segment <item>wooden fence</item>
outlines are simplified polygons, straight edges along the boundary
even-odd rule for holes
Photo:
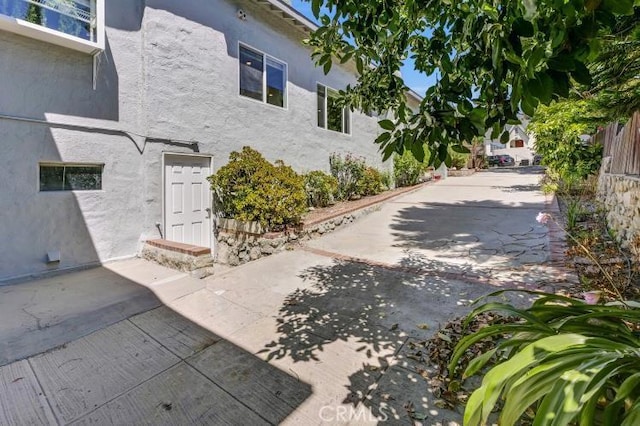
[[[640,112],[636,112],[627,123],[624,127],[616,123],[611,124],[592,137],[592,143],[600,143],[603,147],[603,157],[611,156],[609,173],[614,174],[640,175]]]

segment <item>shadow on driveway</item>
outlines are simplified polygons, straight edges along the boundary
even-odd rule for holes
[[[290,357],[296,362],[315,362],[326,347],[337,341],[351,342],[369,361],[362,364],[361,368],[350,375],[342,404],[363,405],[381,420],[387,418],[402,421],[411,420],[406,407],[409,403],[417,412],[428,413],[430,419],[460,420],[458,414],[436,407],[425,379],[420,374],[426,366],[411,360],[409,347],[412,341],[423,341],[448,320],[467,313],[469,303],[474,299],[496,288],[480,284],[474,285],[433,275],[404,272],[437,267],[438,263],[414,255],[404,258],[398,268],[389,268],[358,262],[336,260],[330,266],[311,266],[299,274],[308,285],[289,294],[278,315],[278,338],[259,351],[269,360]]]

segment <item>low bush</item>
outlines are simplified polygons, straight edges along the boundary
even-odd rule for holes
[[[334,177],[328,174],[318,170],[319,171],[312,171],[305,175],[305,187],[308,205],[312,207],[325,207],[334,203],[336,195],[338,191],[338,180]]]
[[[466,168],[469,162],[470,156],[470,154],[466,154],[454,152],[455,151],[450,150],[451,162],[451,168],[454,168],[458,170]]]
[[[372,167],[367,166],[364,171],[362,175],[357,183],[357,189],[358,195],[366,196],[371,195],[375,195],[381,193],[384,189],[383,178],[383,174],[378,170]]]
[[[367,167],[365,163],[364,159],[356,157],[350,154],[345,155],[344,158],[339,154],[334,153],[330,157],[330,167],[331,175],[337,179],[338,183],[337,199],[342,200],[348,200],[358,196],[362,195],[359,191],[358,184],[363,178]]]
[[[394,156],[394,175],[395,183],[397,187],[411,186],[419,183],[427,167],[426,163],[419,162],[410,151],[403,154]]]
[[[279,161],[273,164],[266,160],[259,152],[248,147],[244,147],[241,152],[232,152],[228,163],[215,174],[209,177],[212,189],[215,193],[219,210],[223,216],[243,221],[258,221],[268,230],[278,229],[290,225],[298,224],[307,207],[307,199],[305,191],[304,178],[296,173],[292,168]]]

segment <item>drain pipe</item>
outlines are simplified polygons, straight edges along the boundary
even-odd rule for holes
[[[130,140],[136,148],[139,154],[143,154],[147,143],[158,143],[189,148],[195,152],[199,152],[199,142],[147,136],[138,134],[134,132],[105,127],[93,126],[50,121],[34,118],[16,116],[4,114],[0,114],[0,119],[43,125],[50,127],[72,130],[78,130],[88,132],[99,133],[112,135],[123,136]]]

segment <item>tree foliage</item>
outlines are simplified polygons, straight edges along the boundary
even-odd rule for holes
[[[636,7],[633,15],[618,17],[612,34],[607,34],[602,37],[602,51],[589,67],[593,77],[593,84],[588,89],[584,96],[588,99],[593,94],[593,101],[598,107],[607,112],[615,119],[625,120],[635,111],[640,110],[640,7]]]
[[[538,104],[549,104],[552,100],[566,98],[575,83],[591,84],[591,76],[587,66],[601,51],[600,35],[611,32],[616,24],[616,16],[633,13],[634,0],[527,0],[506,2],[497,0],[397,0],[373,1],[351,0],[311,0],[312,9],[322,26],[308,39],[317,63],[328,73],[335,59],[344,62],[353,60],[359,74],[358,82],[341,93],[345,103],[363,110],[394,110],[395,120],[383,120],[380,124],[385,131],[376,140],[385,158],[409,150],[421,161],[427,147],[432,164],[451,163],[448,146],[459,152],[468,152],[462,143],[491,130],[493,138],[497,138],[508,123],[517,123],[520,110],[532,116]],[[405,99],[406,87],[398,71],[409,56],[413,59],[417,71],[438,77],[437,83],[428,89],[418,111],[410,110]],[[322,4],[330,12],[321,14]]]
[[[560,177],[567,180],[585,178],[599,169],[602,153],[602,147],[598,145],[591,145],[582,140],[580,136],[594,134],[599,126],[607,124],[611,119],[610,115],[591,100],[581,100],[571,99],[552,103],[548,106],[542,106],[538,108],[528,128],[535,136],[535,149],[537,153],[542,155],[544,164]]]

